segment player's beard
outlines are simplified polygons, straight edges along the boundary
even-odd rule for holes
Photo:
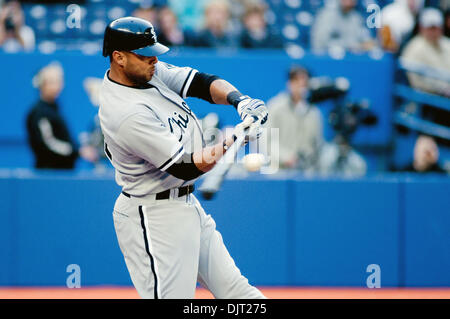
[[[129,81],[133,83],[133,86],[139,87],[141,86],[145,86],[150,80],[152,76],[152,75],[147,73],[127,72],[125,69],[125,72],[124,72],[127,77]]]

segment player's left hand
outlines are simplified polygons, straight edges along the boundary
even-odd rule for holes
[[[234,138],[235,140],[237,136],[245,134],[245,143],[246,145],[249,141],[253,141],[258,139],[261,135],[263,131],[262,127],[258,122],[254,122],[254,118],[250,117],[248,117],[243,121],[235,126],[233,133]]]

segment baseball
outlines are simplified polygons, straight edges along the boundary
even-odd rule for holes
[[[254,172],[259,170],[264,162],[264,158],[265,159],[263,154],[255,153],[251,153],[253,154],[247,154],[243,159],[244,167],[245,167],[247,171]]]

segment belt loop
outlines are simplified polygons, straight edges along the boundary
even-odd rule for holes
[[[177,188],[169,189],[165,191],[155,194],[150,194],[142,196],[137,196],[137,197],[130,195],[130,194],[123,191],[122,192],[123,195],[131,199],[135,198],[136,199],[143,200],[141,199],[151,200],[151,202],[154,202],[158,200],[165,199],[178,199],[179,197],[186,196],[186,197],[185,201],[190,203],[192,201],[191,194],[194,191],[195,187],[194,185],[188,185],[186,186]]]

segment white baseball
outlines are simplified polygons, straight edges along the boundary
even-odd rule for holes
[[[244,167],[245,167],[247,171],[254,172],[260,170],[261,167],[264,162],[264,158],[265,159],[263,154],[256,153],[252,153],[245,156],[244,155],[243,161]]]

